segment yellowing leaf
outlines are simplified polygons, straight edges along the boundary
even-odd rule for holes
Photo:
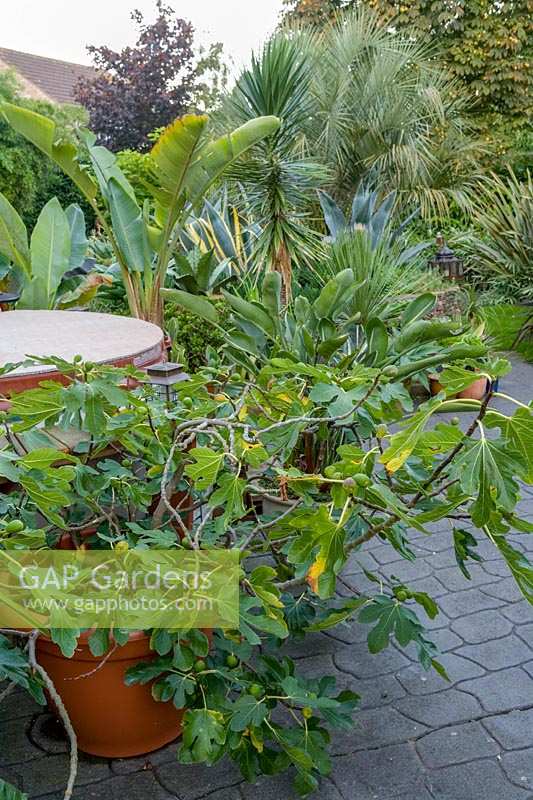
[[[306,577],[306,581],[314,593],[318,595],[318,581],[320,577],[325,571],[327,564],[326,558],[319,555],[309,570]]]

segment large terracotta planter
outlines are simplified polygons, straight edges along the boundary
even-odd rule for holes
[[[158,703],[151,697],[151,684],[126,686],[124,680],[125,670],[141,661],[153,660],[156,654],[149,649],[150,637],[142,632],[132,632],[128,643],[114,651],[102,667],[88,677],[78,677],[94,670],[103,659],[91,655],[87,642],[89,633],[82,634],[73,658],[65,658],[56,645],[49,640],[41,637],[37,641],[37,658],[49,675],[63,701],[77,736],[80,750],[93,755],[112,758],[135,756],[154,751],[177,738],[181,731],[182,712],[169,703]]]

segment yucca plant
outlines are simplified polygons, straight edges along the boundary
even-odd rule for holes
[[[208,190],[230,165],[251,147],[278,129],[280,120],[272,116],[251,119],[236,130],[213,141],[206,140],[207,116],[189,115],[175,121],[164,130],[151,152],[152,183],[149,187],[154,202],[145,201],[141,207],[137,201],[133,188],[117,165],[116,157],[104,147],[97,145],[94,135],[87,131],[81,131],[79,146],[58,142],[54,122],[46,117],[8,103],[0,105],[1,113],[17,132],[24,136],[53,160],[74,182],[93,208],[102,227],[113,248],[120,270],[132,315],[162,325],[163,311],[160,290],[164,286],[168,268],[179,241],[180,231],[191,210],[200,207]],[[96,181],[82,165],[84,157],[89,159]]]
[[[310,156],[305,139],[305,129],[314,110],[310,88],[316,64],[309,36],[299,35],[292,38],[277,35],[267,43],[259,56],[253,55],[251,66],[242,72],[219,117],[224,126],[242,123],[259,115],[273,115],[283,120],[280,128],[271,136],[262,140],[250,150],[247,159],[229,173],[244,190],[246,203],[260,228],[254,255],[259,267],[276,270],[282,275],[285,296],[291,299],[292,267],[312,264],[317,256],[320,238],[308,221],[314,191],[327,179],[328,171],[320,162]]]

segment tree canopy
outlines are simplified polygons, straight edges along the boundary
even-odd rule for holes
[[[101,143],[115,151],[126,149],[147,150],[151,145],[148,135],[194,107],[210,105],[215,102],[225,77],[225,70],[221,63],[221,44],[214,44],[206,51],[200,49],[196,57],[193,46],[194,28],[189,22],[176,16],[172,8],[157,0],[157,16],[153,24],[146,23],[140,11],[132,11],[131,17],[138,29],[138,38],[135,46],[117,52],[104,45],[87,47],[98,73],[94,79],[82,79],[76,90],[76,98],[90,113],[92,130],[97,134]]]

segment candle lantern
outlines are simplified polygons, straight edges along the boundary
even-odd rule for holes
[[[183,364],[168,362],[163,362],[148,367],[146,371],[150,384],[154,387],[159,398],[168,405],[176,401],[177,397],[177,393],[173,387],[179,383],[190,379],[189,375],[183,371]]]
[[[434,257],[429,260],[428,264],[431,268],[435,269],[445,278],[451,281],[459,281],[463,279],[464,275],[464,265],[463,260],[457,257],[452,249],[447,246],[443,234],[438,232],[436,239],[437,251]]]

